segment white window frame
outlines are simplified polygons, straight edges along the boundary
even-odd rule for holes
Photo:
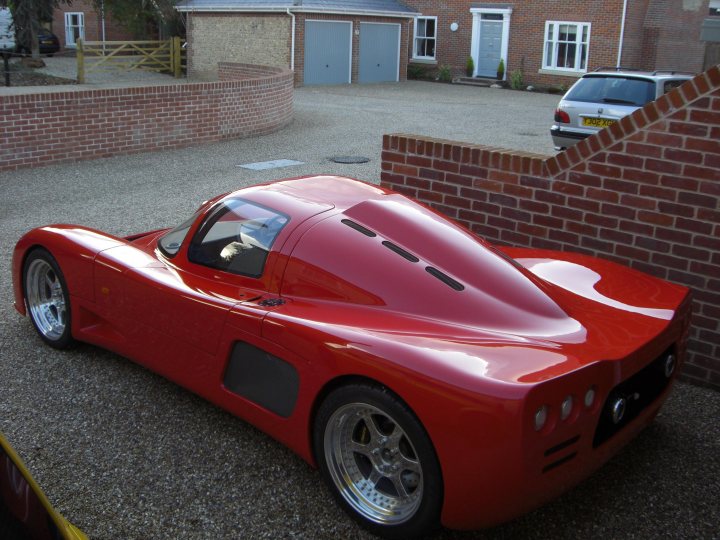
[[[578,73],[586,73],[589,59],[591,28],[591,23],[587,22],[565,21],[546,21],[543,45],[543,70],[550,70],[559,72]],[[557,64],[558,48],[561,43],[575,43],[575,53],[573,63],[574,67],[558,66]],[[559,41],[560,27],[564,25],[574,26],[577,27],[576,38],[574,42],[563,42]],[[585,48],[585,64],[582,68],[582,57],[583,45]],[[551,58],[548,58],[548,51],[551,46],[552,50]],[[585,28],[587,38],[583,42],[583,36]],[[552,40],[549,36],[552,28]]]
[[[417,60],[432,61],[436,61],[437,57],[437,44],[438,22],[438,16],[416,16],[414,22],[413,49],[413,59]],[[434,42],[434,56],[424,56],[418,55],[417,47],[418,39],[432,39]],[[418,22],[421,20],[425,21],[430,20],[434,20],[434,36],[431,37],[418,35]]]
[[[78,30],[78,38],[84,41],[85,37],[84,12],[65,12],[64,16],[65,24],[65,48],[76,48],[76,39],[72,29],[77,28]],[[70,24],[72,20],[72,16],[77,16],[78,25],[74,25]]]

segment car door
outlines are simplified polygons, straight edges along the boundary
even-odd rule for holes
[[[235,202],[221,207],[204,220],[187,248],[178,257],[164,256],[161,250],[155,251],[152,244],[143,246],[127,244],[100,252],[95,260],[95,286],[98,309],[117,335],[117,350],[156,371],[176,380],[183,379],[194,381],[209,377],[214,369],[213,365],[226,316],[235,304],[258,298],[267,292],[262,277],[272,241],[265,223],[273,219],[272,228],[277,233],[288,220],[286,216],[277,215],[243,202]],[[242,323],[249,334],[259,334],[262,314],[243,318]],[[255,216],[239,215],[233,206],[255,209]]]
[[[161,260],[130,244],[103,251],[96,257],[94,277],[97,309],[102,321],[99,326],[108,347],[176,381],[199,379],[209,376],[227,313],[239,301],[257,296],[257,292],[240,284],[191,273]],[[248,331],[258,331],[259,323],[247,320]]]

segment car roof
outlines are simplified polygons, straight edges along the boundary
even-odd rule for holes
[[[304,220],[310,216],[333,208],[341,212],[364,201],[386,196],[389,191],[381,187],[346,177],[327,175],[318,175],[280,180],[241,189],[223,196],[222,199],[243,198],[284,213],[294,220]],[[212,205],[216,201],[210,201]]]
[[[599,68],[592,72],[585,74],[583,78],[610,76],[629,76],[655,80],[676,79],[689,79],[695,75],[690,72],[679,71],[675,70],[663,70],[647,71],[625,68]]]

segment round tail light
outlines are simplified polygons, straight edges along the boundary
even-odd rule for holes
[[[545,426],[548,416],[548,407],[543,404],[536,412],[534,418],[534,426],[536,431],[540,431]]]
[[[595,388],[594,386],[589,388],[585,394],[584,399],[584,403],[585,407],[590,408],[591,408],[594,403],[596,393]]]
[[[569,417],[572,412],[573,406],[573,397],[569,395],[562,401],[560,413],[561,420],[565,420]]]

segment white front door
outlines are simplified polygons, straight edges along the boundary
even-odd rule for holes
[[[65,48],[75,48],[78,39],[85,40],[84,27],[84,13],[80,12],[67,12],[65,15]]]

